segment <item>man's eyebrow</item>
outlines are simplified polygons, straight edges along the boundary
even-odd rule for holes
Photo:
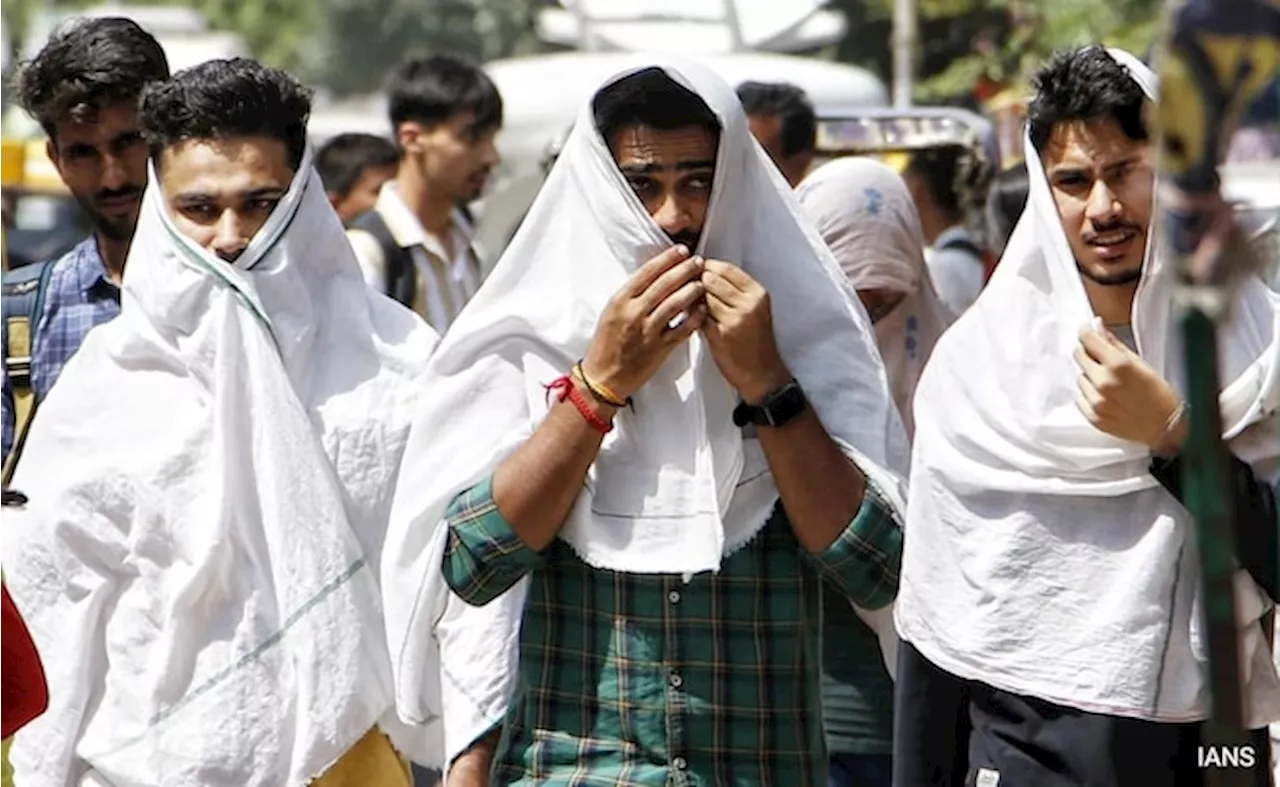
[[[1104,168],[1105,171],[1111,171],[1131,165],[1137,162],[1140,157],[1136,154],[1132,154],[1115,161],[1107,164]]]
[[[215,200],[214,195],[203,192],[181,192],[174,197],[174,202],[181,203],[196,203],[209,202]]]
[[[262,187],[237,195],[245,200],[249,200],[283,196],[288,190],[280,187]],[[187,203],[195,203],[215,201],[218,195],[205,192],[192,191],[180,193],[174,197],[174,202]]]
[[[1089,170],[1085,167],[1077,165],[1068,165],[1064,164],[1055,166],[1050,169],[1048,174],[1052,178],[1075,175],[1088,175]]]
[[[620,166],[620,170],[626,174],[649,174],[668,171],[685,171],[705,169],[715,169],[715,160],[688,160],[678,162],[670,167],[653,163],[634,163]]]

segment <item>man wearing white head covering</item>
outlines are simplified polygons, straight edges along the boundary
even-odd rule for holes
[[[935,291],[924,258],[924,240],[917,212],[905,183],[894,170],[870,158],[850,157],[829,162],[810,174],[798,187],[796,196],[869,313],[896,404],[910,436],[914,430],[911,415],[916,382],[939,336],[954,319]],[[897,642],[890,609],[870,614],[853,608],[841,595],[826,587],[824,594],[823,649],[823,707],[826,736],[832,759],[830,785],[888,786],[891,778],[893,684],[890,673],[896,663]]]
[[[470,604],[502,605],[527,586],[510,704],[492,772],[497,784],[825,784],[827,775],[820,717],[820,580],[825,578],[864,608],[883,608],[894,595],[904,437],[869,325],[828,251],[803,220],[787,185],[752,138],[733,89],[701,66],[675,59],[643,64],[610,80],[586,107],[519,234],[431,361],[397,496],[382,571],[401,714],[412,719],[430,716],[442,690],[415,670],[439,645],[447,684],[456,684],[446,586]]]
[[[1156,96],[1155,76],[1125,52],[1088,48],[1058,56],[1038,74],[1025,147],[1030,181],[1029,201],[987,290],[939,341],[917,389],[906,552],[896,619],[903,641],[899,661],[895,781],[904,784],[1126,785],[1199,784],[1199,721],[1206,717],[1205,644],[1200,622],[1194,524],[1179,501],[1177,455],[1187,432],[1180,351],[1174,339],[1171,266],[1159,252],[1153,222],[1154,157],[1143,121],[1144,104]],[[1273,428],[1280,390],[1280,299],[1255,279],[1242,283],[1221,334],[1223,423],[1236,459],[1237,519],[1243,542],[1276,526],[1274,502],[1263,480],[1274,476],[1280,445]],[[1247,719],[1255,728],[1280,717],[1280,688],[1258,625],[1267,601],[1243,570],[1237,588]],[[967,767],[945,779],[954,751],[945,751],[957,714],[972,721]],[[1238,557],[1245,568],[1260,556],[1245,546]]]
[[[16,739],[13,752],[19,782],[28,785],[407,785],[409,772],[385,733],[409,733],[397,727],[376,570],[419,377],[437,337],[410,313],[367,288],[305,148],[310,94],[284,72],[241,59],[206,63],[148,89],[141,109],[154,165],[124,280],[122,317],[91,333],[44,405],[14,481],[31,499],[24,512],[5,515],[6,583],[26,615],[43,656],[51,690],[49,711]]]

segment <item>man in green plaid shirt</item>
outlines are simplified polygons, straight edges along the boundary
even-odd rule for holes
[[[779,349],[769,291],[741,267],[692,254],[702,238],[717,166],[767,167],[749,137],[735,136],[736,160],[722,135],[749,133],[737,103],[713,105],[655,67],[611,83],[593,101],[596,125],[624,178],[659,227],[677,244],[644,263],[604,309],[583,361],[550,390],[556,401],[534,432],[481,481],[455,497],[446,514],[445,582],[468,605],[486,605],[529,577],[514,693],[492,761],[492,783],[502,785],[821,785],[828,779],[820,700],[822,583],[824,579],[863,609],[884,608],[896,595],[902,539],[894,498],[879,468],[867,468],[836,425],[829,434],[795,379],[815,377],[798,352],[794,376]],[[590,564],[563,529],[616,416],[692,333],[698,331],[718,370],[743,401],[732,418],[761,449],[777,491],[765,500],[756,529],[725,549],[719,570],[688,574],[614,570]],[[848,331],[819,341],[859,342],[856,309],[842,296],[813,304],[810,320],[826,310],[840,313]],[[823,259],[777,196],[813,269],[796,262],[795,276],[816,276]],[[876,383],[823,386],[823,400],[853,393],[875,399]],[[453,771],[462,778],[487,751],[484,741],[454,762]],[[775,189],[773,174],[746,183]],[[893,414],[878,433],[901,427]],[[860,379],[873,378],[878,367],[867,366]]]

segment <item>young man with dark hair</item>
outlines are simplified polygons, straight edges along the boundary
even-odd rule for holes
[[[981,248],[965,226],[966,217],[972,207],[982,205],[985,198],[985,176],[969,151],[958,144],[918,151],[910,157],[903,175],[916,205],[927,245],[926,258],[931,277],[939,294],[953,313],[960,315],[978,298],[985,280],[986,265]]]
[[[16,80],[17,102],[39,123],[47,136],[47,151],[63,182],[92,222],[94,233],[58,260],[5,276],[5,313],[3,349],[7,373],[0,403],[3,421],[2,454],[7,458],[14,444],[16,431],[47,394],[89,330],[119,315],[120,286],[129,245],[147,181],[147,150],[141,135],[137,101],[146,84],[169,77],[166,55],[154,38],[128,19],[108,17],[76,20],[58,31],[32,60],[22,65]],[[40,304],[40,314],[15,314],[12,297],[26,295],[29,310]],[[19,399],[23,402],[23,422],[18,425],[15,411]],[[9,331],[14,319],[25,319],[26,327]],[[26,348],[14,347],[25,339]]]
[[[829,252],[795,216],[789,189],[753,140],[733,88],[700,65],[673,60],[610,79],[591,100],[595,122],[575,126],[520,234],[429,366],[413,449],[407,451],[387,547],[399,569],[384,571],[389,635],[406,664],[436,641],[444,659],[462,635],[437,609],[454,597],[486,609],[511,605],[509,639],[493,638],[490,650],[515,642],[510,669],[485,673],[464,689],[495,698],[484,717],[501,735],[492,771],[494,784],[826,785],[827,767],[821,721],[819,624],[822,580],[867,609],[883,608],[893,599],[900,534],[896,522],[900,485],[890,468],[906,466],[905,438],[868,325],[856,306],[831,282],[839,275]],[[444,552],[423,551],[428,539]]]
[[[1155,157],[1143,119],[1145,104],[1157,96],[1156,76],[1128,52],[1091,47],[1055,56],[1037,75],[1028,114],[1028,202],[985,295],[940,338],[917,389],[907,537],[895,623],[902,638],[896,688],[895,785],[1198,786],[1204,777],[1197,746],[1223,743],[1204,735],[1208,693],[1194,523],[1181,503],[1180,454],[1189,429],[1172,320],[1175,276],[1154,233]],[[1277,383],[1256,374],[1280,361],[1280,299],[1254,278],[1241,283],[1231,307],[1236,319],[1221,332],[1223,430],[1233,457],[1234,513],[1241,544],[1235,584],[1247,726],[1261,727],[1280,718],[1280,684],[1262,626],[1275,550],[1259,546],[1274,537],[1277,513],[1271,488],[1280,451],[1276,428]],[[1252,768],[1269,768],[1268,752],[1255,750]]]
[[[817,122],[814,107],[804,91],[792,84],[755,82],[749,81],[736,88],[753,135],[781,171],[792,187],[796,187],[808,171],[815,155]]]
[[[373,209],[351,221],[348,235],[370,285],[413,309],[442,334],[478,288],[482,277],[481,260],[472,240],[472,227],[460,207],[478,198],[499,159],[494,141],[502,125],[502,100],[491,80],[479,67],[453,56],[441,55],[407,61],[394,72],[387,89],[389,112],[401,158],[395,179],[383,185]]]
[[[385,137],[362,133],[346,133],[337,135],[321,146],[316,155],[316,166],[331,203],[344,224],[374,208],[383,185],[396,177],[400,156],[395,144]]]
[[[22,510],[6,514],[6,584],[25,615],[49,674],[51,710],[16,737],[13,752],[19,783],[39,787],[86,783],[409,787],[409,769],[389,737],[407,732],[394,717],[392,679],[376,578],[392,492],[422,371],[436,338],[427,326],[366,286],[313,167],[306,137],[311,93],[287,74],[246,59],[209,61],[146,88],[140,116],[156,176],[145,196],[131,250],[122,316],[89,335],[34,427],[15,481],[30,499]]]

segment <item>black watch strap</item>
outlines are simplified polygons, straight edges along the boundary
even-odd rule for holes
[[[754,406],[742,401],[734,410],[733,417],[735,425],[741,427],[751,424],[762,426],[781,427],[804,411],[807,406],[807,399],[798,382],[794,379],[767,395],[761,405]]]

